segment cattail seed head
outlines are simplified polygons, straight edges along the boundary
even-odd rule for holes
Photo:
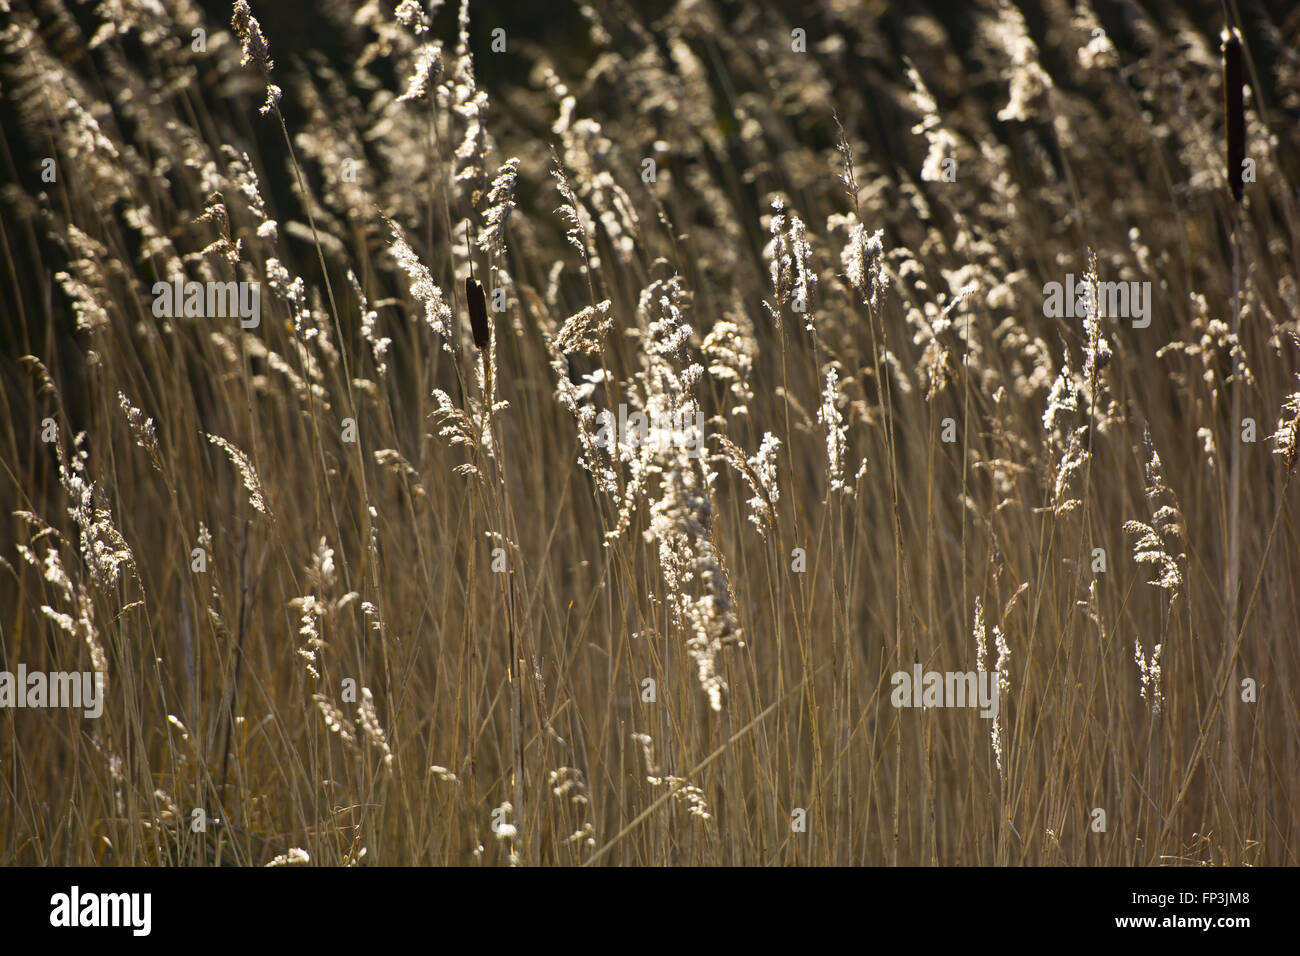
[[[482,285],[476,280],[471,277],[466,277],[465,284],[465,289],[471,328],[475,345],[480,350],[486,349],[490,342],[490,328],[485,295]]]
[[[1235,203],[1240,203],[1244,191],[1243,168],[1246,151],[1245,141],[1244,94],[1242,74],[1242,51],[1241,36],[1238,30],[1224,28],[1221,44],[1223,67],[1224,103],[1226,130],[1226,173]]]

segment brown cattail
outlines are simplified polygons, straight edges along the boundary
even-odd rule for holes
[[[1241,202],[1244,190],[1245,130],[1241,36],[1238,30],[1225,28],[1222,34],[1224,105],[1226,125],[1226,173],[1235,202]]]
[[[465,281],[465,289],[471,328],[475,345],[480,350],[487,348],[490,342],[490,329],[485,294],[482,286],[475,278],[467,277]]]

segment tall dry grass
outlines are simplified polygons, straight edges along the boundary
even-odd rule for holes
[[[319,36],[272,3],[232,5],[221,20],[190,0],[152,4],[1,0],[3,413],[0,417],[0,669],[103,670],[105,715],[19,709],[0,712],[0,864],[1293,864],[1298,852],[1300,546],[1296,540],[1297,292],[1295,13],[1244,24],[1244,137],[1257,172],[1236,203],[1226,173],[1218,5],[979,2],[954,15],[922,4],[671,4],[652,16],[619,0],[563,9],[554,29],[503,8],[379,1],[318,4]],[[895,709],[889,677],[918,663],[927,671],[991,670],[1004,689],[996,722],[967,709]],[[1070,274],[1152,284],[1152,321],[1045,318],[1042,285]],[[260,282],[262,323],[153,314],[154,282]],[[620,407],[686,423],[675,441],[608,441],[600,412]]]

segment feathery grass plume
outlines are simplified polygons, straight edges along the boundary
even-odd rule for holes
[[[292,340],[298,351],[298,357],[307,372],[307,379],[299,375],[295,368],[280,355],[268,349],[257,340],[249,340],[245,348],[251,358],[265,361],[267,368],[287,380],[295,394],[305,402],[313,399],[323,410],[328,411],[331,406],[326,388],[320,384],[323,375],[318,363],[298,338]],[[252,380],[253,387],[261,391],[272,389],[267,375],[255,375]],[[305,331],[314,335],[316,329],[312,328]]]
[[[391,771],[393,762],[393,755],[383,728],[379,721],[371,690],[363,685],[360,690],[360,697],[357,710],[358,721],[365,733],[367,741],[383,755],[383,762],[385,769]]]
[[[1202,451],[1206,459],[1207,466],[1213,473],[1217,468],[1217,448],[1213,431],[1206,427],[1199,427],[1196,436],[1201,443]]]
[[[730,414],[745,415],[749,413],[748,404],[755,396],[749,384],[754,362],[758,352],[758,347],[753,335],[753,327],[741,312],[736,318],[744,322],[745,328],[727,319],[719,319],[701,344],[701,351],[708,362],[708,372],[716,381],[728,383],[730,392],[738,403],[730,409]]]
[[[611,498],[617,498],[619,491],[619,477],[614,465],[617,448],[611,437],[607,439],[600,424],[602,417],[613,415],[608,410],[600,414],[589,400],[597,386],[604,382],[604,371],[599,369],[587,376],[580,387],[570,377],[568,358],[554,340],[547,336],[547,346],[551,356],[550,364],[556,383],[555,395],[557,400],[575,419],[579,443],[578,464],[591,475],[600,491]],[[633,486],[640,487],[635,472],[627,494],[626,518],[621,514],[617,530],[620,534],[630,516]],[[587,344],[599,352],[598,342],[587,336],[578,334],[569,336],[576,348]],[[566,323],[566,327],[578,317],[574,316]]]
[[[420,480],[420,473],[395,449],[380,449],[373,452],[373,458],[377,465],[389,471],[406,479],[412,498],[418,500],[426,497],[427,492]]]
[[[108,255],[106,247],[69,223],[67,231],[68,243],[76,253],[69,265],[71,271],[59,271],[54,275],[72,302],[78,330],[92,332],[109,326],[110,318],[102,302],[112,301],[107,291],[106,279],[101,263]]]
[[[914,105],[921,114],[921,120],[910,129],[914,135],[924,135],[929,146],[920,174],[922,181],[940,182],[944,180],[944,159],[955,159],[956,139],[949,130],[944,127],[936,103],[917,70],[909,58],[903,57],[906,72],[912,87],[910,97]]]
[[[842,169],[837,178],[843,187],[846,196],[855,216],[860,210],[859,187],[855,166],[854,151],[837,111],[832,110],[832,116],[837,131],[836,148],[840,155]]]
[[[1088,440],[1094,424],[1100,430],[1110,416],[1098,416],[1095,411],[1099,396],[1105,393],[1102,371],[1110,364],[1112,352],[1098,321],[1097,296],[1087,296],[1083,318],[1084,340],[1084,365],[1081,382],[1069,365],[1069,346],[1064,344],[1061,369],[1049,393],[1048,404],[1043,416],[1043,424],[1048,433],[1049,475],[1053,484],[1049,508],[1055,517],[1064,517],[1081,504],[1081,500],[1072,496],[1071,484],[1075,476],[1086,467],[1091,457]],[[1089,250],[1089,271],[1084,275],[1089,288],[1096,289],[1098,280],[1096,255]]]
[[[1005,639],[1005,635],[999,625],[994,624],[992,628],[995,648],[999,654],[995,666],[1001,691],[1010,692],[1009,670],[1008,666],[1011,657],[1011,653]],[[1017,596],[1027,588],[1023,583],[1008,603],[1014,603]]]
[[[376,329],[378,318],[378,312],[370,308],[368,300],[354,272],[349,268],[347,275],[348,280],[358,301],[358,305],[361,318],[361,330],[363,336],[371,348],[378,376],[382,379],[388,374],[387,355],[392,343],[391,338],[378,336]]]
[[[81,446],[85,436],[81,432],[74,437],[74,450],[67,463],[59,463],[59,482],[72,503],[67,512],[78,527],[81,556],[96,587],[102,590],[116,587],[124,568],[135,574],[135,560],[129,545],[114,524],[103,491],[89,478],[86,467],[88,454]]]
[[[378,608],[371,602],[364,600],[361,604],[363,615],[371,630],[378,635],[383,635],[388,633],[388,628],[380,613]]]
[[[55,588],[70,613],[59,610],[43,603],[38,610],[70,636],[83,642],[87,648],[94,671],[108,679],[108,661],[95,620],[94,602],[91,593],[79,582],[74,582],[67,572],[55,545],[64,541],[58,532],[37,515],[23,511],[14,511],[14,515],[23,520],[29,531],[35,530],[28,540],[32,547],[47,537],[55,542],[45,544],[46,551],[44,559],[40,559],[27,545],[19,544],[15,548],[22,559],[40,571],[45,582]],[[94,576],[95,568],[87,562],[87,567]]]
[[[86,646],[93,669],[97,674],[103,675],[106,688],[109,675],[109,662],[95,621],[93,604],[84,588],[78,590],[76,606],[78,613],[76,621],[77,631]]]
[[[416,0],[400,0],[393,12],[395,19],[403,25],[410,29],[418,36],[428,32],[430,25],[429,17]]]
[[[208,441],[225,452],[238,473],[248,493],[250,503],[254,509],[269,517],[270,512],[265,499],[261,480],[247,455],[227,440],[219,436],[207,433]]]
[[[300,107],[306,115],[306,122],[292,138],[298,156],[314,163],[319,175],[319,185],[313,184],[313,189],[318,190],[321,202],[308,192],[305,180],[297,190],[312,215],[307,224],[291,223],[289,228],[300,228],[303,243],[321,243],[322,248],[331,258],[342,261],[350,257],[339,237],[347,234],[347,227],[334,217],[339,213],[354,222],[363,222],[371,218],[380,188],[375,176],[375,163],[344,93],[346,81],[323,63],[314,77],[298,86]],[[295,175],[294,186],[300,186]]]
[[[746,502],[750,509],[749,517],[762,537],[766,538],[768,529],[775,525],[776,516],[775,503],[779,500],[780,494],[776,479],[777,468],[776,453],[781,441],[770,433],[765,433],[758,452],[747,459],[742,450],[727,436],[719,434],[711,435],[719,444],[722,450],[721,458],[729,464],[742,477],[753,496]]]
[[[507,800],[494,809],[491,816],[493,822],[492,828],[498,841],[508,845],[508,861],[510,866],[519,866],[520,860],[517,845],[519,834],[518,827],[507,819],[515,810],[513,803]]]
[[[264,72],[269,74],[274,65],[269,56],[269,50],[257,19],[252,16],[250,7],[246,0],[234,0],[231,25],[241,43],[242,51],[241,66],[246,66],[250,63],[254,63]]]
[[[55,403],[58,420],[66,421],[67,417],[63,405],[61,396],[45,364],[34,355],[22,355],[17,361],[26,371],[35,384],[35,397],[40,398],[49,397]],[[56,431],[56,451],[60,459],[63,460],[64,450],[60,431]]]
[[[406,91],[397,98],[397,102],[429,101],[431,91],[437,84],[443,68],[441,43],[437,41],[420,46],[415,52],[415,70],[409,78]]]
[[[318,654],[325,645],[320,633],[320,621],[326,616],[326,607],[315,595],[304,595],[290,600],[288,606],[298,608],[300,613],[299,635],[303,638],[303,643],[295,651],[303,659],[308,675],[314,680],[320,679]]]
[[[1088,41],[1077,48],[1077,58],[1083,69],[1103,69],[1116,65],[1118,61],[1117,51],[1087,0],[1080,0],[1076,7],[1071,23],[1076,30],[1089,37]]]
[[[641,487],[658,486],[649,508],[650,522],[644,540],[658,543],[660,569],[668,591],[674,625],[686,632],[686,648],[696,666],[697,676],[713,710],[720,712],[729,690],[719,671],[718,657],[724,645],[744,646],[728,576],[713,536],[713,506],[707,489],[711,479],[690,449],[703,447],[699,405],[693,393],[704,368],[688,360],[685,351],[692,331],[682,312],[688,298],[679,276],[652,282],[641,294],[637,315],[644,331],[643,369],[638,375],[642,392],[642,410],[650,423],[671,423],[674,434],[665,434],[654,424],[644,442],[634,435],[620,437],[619,458],[631,465],[632,479],[625,490],[618,527],[607,535],[607,544],[623,530]]]
[[[1151,440],[1149,425],[1144,432],[1144,441],[1149,457],[1145,467],[1145,494],[1153,510],[1150,523],[1131,520],[1124,523],[1123,531],[1139,536],[1134,544],[1134,560],[1140,564],[1150,564],[1159,568],[1158,576],[1147,583],[1168,593],[1168,602],[1171,606],[1180,594],[1184,579],[1179,565],[1187,556],[1179,550],[1186,537],[1183,518],[1172,492],[1164,482],[1162,464]],[[1162,499],[1170,503],[1156,505]]]
[[[1231,384],[1239,381],[1246,388],[1254,386],[1255,379],[1244,348],[1241,344],[1239,331],[1232,331],[1227,324],[1219,320],[1211,320],[1206,327],[1206,331],[1201,340],[1202,356],[1207,366],[1206,373],[1208,377],[1218,371],[1209,369],[1210,363],[1216,359],[1218,354],[1227,354],[1231,370],[1224,379],[1224,383]]]
[[[1089,402],[1096,406],[1100,376],[1110,363],[1112,355],[1111,348],[1102,331],[1098,315],[1099,307],[1097,294],[1087,296],[1083,325],[1085,335],[1084,354],[1084,381]],[[1099,287],[1096,253],[1089,249],[1089,268],[1085,278],[1089,288],[1096,291]]]
[[[448,354],[453,354],[452,345],[455,336],[452,311],[445,301],[441,290],[433,281],[430,271],[419,259],[406,241],[400,226],[394,221],[385,217],[384,221],[392,233],[391,251],[399,266],[409,277],[411,294],[424,307],[426,323],[432,331],[442,339],[442,346]]]
[[[355,749],[356,745],[355,727],[345,713],[325,696],[318,693],[312,693],[312,699],[317,705],[327,729],[332,733],[337,734],[344,743],[351,749]]]
[[[431,765],[429,768],[429,773],[436,777],[441,781],[456,784],[460,783],[458,776],[445,767],[438,765]]]
[[[1050,508],[1054,517],[1064,517],[1081,504],[1079,499],[1070,496],[1070,484],[1075,475],[1087,465],[1090,457],[1084,440],[1088,434],[1089,428],[1085,425],[1077,428],[1071,433],[1058,461],[1054,461],[1052,466],[1055,473]]]
[[[845,215],[833,214],[828,218],[827,229],[831,230],[841,226],[846,227],[848,234],[847,241],[840,254],[841,266],[846,277],[863,302],[874,310],[878,310],[883,306],[888,288],[886,271],[884,262],[883,229],[878,229],[868,235],[864,226],[853,212]]]
[[[233,268],[239,264],[242,247],[242,240],[236,238],[232,243],[229,218],[223,195],[218,191],[213,191],[206,200],[204,212],[193,221],[197,223],[212,223],[216,225],[219,237],[198,253],[201,258],[213,254],[223,256]]]
[[[1171,341],[1157,350],[1157,357],[1162,358],[1170,354],[1181,354],[1190,359],[1199,359],[1201,366],[1201,377],[1211,399],[1217,403],[1224,391],[1223,386],[1239,381],[1246,388],[1253,387],[1256,380],[1240,338],[1225,321],[1209,317],[1209,307],[1203,295],[1193,294],[1190,301],[1192,313],[1185,338]]]
[[[432,396],[439,407],[430,414],[442,424],[438,434],[453,446],[464,446],[470,459],[474,459],[482,447],[479,430],[470,416],[455,404],[447,393],[440,389],[433,389]],[[467,478],[480,476],[479,470],[472,460],[454,468],[453,473]]]
[[[268,216],[261,190],[259,178],[247,153],[239,153],[228,145],[222,144],[221,151],[226,158],[227,168],[226,177],[236,188],[242,196],[248,208],[258,223],[256,234],[260,238],[275,242],[278,238],[278,222]]]
[[[957,341],[957,331],[949,315],[979,288],[975,283],[968,283],[954,290],[952,298],[943,303],[943,293],[939,294],[942,309],[933,302],[925,302],[921,311],[909,310],[909,320],[914,316],[918,327],[913,340],[917,344],[924,343],[924,350],[918,365],[918,372],[924,372],[927,382],[925,400],[930,403],[955,379],[956,371],[953,346]],[[960,280],[965,270],[949,274],[949,281]]]
[[[135,407],[122,391],[118,390],[118,399],[136,444],[149,455],[151,464],[157,471],[162,472],[162,458],[157,439],[153,418],[146,418],[141,410]]]
[[[1246,155],[1246,128],[1244,106],[1244,90],[1242,60],[1242,40],[1240,32],[1234,27],[1230,30],[1225,27],[1221,34],[1222,74],[1224,93],[1225,137],[1225,157],[1227,178],[1234,201],[1239,204],[1244,196],[1244,162]]]
[[[294,332],[298,340],[308,342],[317,336],[318,330],[312,320],[311,312],[307,304],[306,285],[301,277],[291,275],[278,258],[267,258],[264,265],[268,285],[289,308]]]
[[[825,376],[821,404],[817,412],[817,419],[826,431],[825,445],[827,453],[827,474],[830,491],[838,491],[846,495],[852,495],[854,490],[851,484],[846,483],[844,469],[847,450],[847,430],[839,409],[844,397],[839,385],[838,370],[834,364],[828,364],[825,369]],[[863,458],[857,477],[861,477],[865,470],[866,462]]]
[[[588,238],[593,232],[592,220],[575,193],[559,157],[552,148],[553,169],[552,174],[557,183],[557,189],[564,200],[563,204],[556,209],[556,213],[568,224],[566,231],[566,241],[581,254],[584,264],[584,274],[590,274],[591,270],[599,268],[599,258],[589,245]]]
[[[772,215],[768,216],[770,239],[762,254],[768,260],[771,281],[777,300],[777,311],[787,304],[796,312],[803,314],[805,327],[809,332],[815,331],[812,300],[817,284],[817,276],[812,261],[811,246],[807,238],[805,225],[793,211],[787,213],[784,199],[778,195],[771,200]]]
[[[469,49],[469,0],[462,0],[458,18],[458,37],[455,62],[452,73],[442,90],[448,91],[448,104],[452,112],[463,120],[464,128],[462,139],[453,154],[453,181],[476,184],[470,198],[476,205],[479,197],[478,185],[486,174],[485,159],[492,147],[485,121],[488,104],[488,94],[478,86],[473,65],[473,57]]]
[[[335,550],[330,547],[326,538],[322,536],[319,540],[316,550],[306,571],[306,577],[322,594],[333,588],[336,579]]]
[[[780,490],[777,481],[777,467],[776,454],[781,441],[769,432],[765,432],[756,454],[749,459],[748,463],[758,481],[758,487],[754,491],[754,495],[747,503],[751,509],[750,519],[763,530],[757,516],[760,507],[764,507],[769,527],[774,525],[777,516],[776,505],[780,498]]]
[[[1000,121],[1025,121],[1031,118],[1033,111],[1041,98],[1053,85],[1051,78],[1039,64],[1037,47],[1029,35],[1023,15],[1009,0],[998,0],[996,19],[985,19],[982,28],[989,40],[1001,50],[1009,64],[1002,75],[1009,81],[1009,101],[996,115]]]
[[[1102,635],[1106,634],[1106,629],[1098,602],[1097,585],[1097,579],[1093,578],[1088,585],[1088,595],[1086,599],[1082,599],[1075,602],[1076,606],[1082,609],[1085,614],[1095,627],[1097,634]]]
[[[605,166],[614,150],[614,143],[603,134],[601,124],[585,117],[565,126],[560,135],[563,145],[563,161],[578,197],[596,213],[606,238],[622,262],[630,262],[636,250],[639,222],[632,200]],[[596,253],[592,250],[592,269],[599,269]]]
[[[501,822],[494,827],[497,839],[502,841],[515,839],[518,834],[517,827],[513,824],[505,821],[505,817],[509,816],[513,811],[513,805],[508,800],[500,805],[495,809],[500,813]]]
[[[1069,349],[1065,347],[1062,354],[1061,368],[1052,383],[1042,421],[1043,427],[1053,445],[1060,448],[1065,446],[1071,423],[1070,419],[1079,411],[1079,389],[1069,363]]]
[[[548,773],[548,783],[551,787],[554,796],[561,799],[567,796],[575,803],[584,804],[589,803],[589,796],[582,771],[575,768],[561,767]]]
[[[612,326],[611,302],[608,298],[595,305],[583,309],[568,318],[554,339],[553,346],[565,355],[579,354],[588,355],[600,354],[602,346],[601,342]]]
[[[708,822],[712,817],[702,790],[683,777],[664,774],[655,762],[652,737],[643,733],[632,733],[632,740],[640,744],[646,765],[646,781],[655,787],[665,786],[669,788],[673,799],[685,805],[687,812],[702,822]]]
[[[1162,647],[1159,643],[1155,644],[1149,661],[1145,656],[1141,642],[1135,639],[1135,661],[1139,668],[1141,685],[1140,690],[1141,698],[1148,703],[1153,716],[1159,716],[1163,708],[1164,700],[1161,685],[1161,671],[1159,663]]]
[[[697,677],[713,711],[721,711],[729,690],[718,668],[718,655],[726,644],[741,644],[741,636],[727,575],[711,535],[712,509],[697,462],[684,456],[677,461],[658,455],[648,471],[659,476],[659,497],[650,505],[650,524],[644,535],[646,542],[658,542],[660,566],[671,600],[674,624],[686,632],[686,648],[696,665]]]
[[[505,228],[514,204],[514,194],[520,161],[518,157],[511,157],[500,166],[485,199],[487,206],[483,213],[483,226],[478,237],[479,247],[491,256],[502,256],[505,252]]]
[[[590,795],[585,776],[580,769],[563,766],[549,772],[547,780],[553,795],[559,801],[567,800],[574,812],[583,815],[589,815]],[[564,844],[571,846],[577,844],[589,848],[596,846],[596,830],[589,818],[576,830],[563,840]]]
[[[1005,730],[1003,720],[1006,698],[1010,691],[1009,664],[1011,653],[1003,632],[995,623],[992,628],[994,646],[998,654],[995,666],[995,670],[999,687],[999,707],[993,717],[990,729],[990,736],[998,772],[1003,773],[1003,762],[1005,738]]]
[[[289,849],[286,853],[277,855],[264,866],[268,867],[276,867],[306,865],[310,864],[310,855],[306,850],[294,847]]]
[[[25,544],[16,544],[16,551],[26,562],[39,570],[44,581],[57,589],[64,601],[70,604],[74,599],[74,589],[72,581],[63,566],[59,552],[51,543],[46,543],[45,559],[41,559]],[[36,530],[35,534],[30,536],[29,542],[32,546],[48,537],[58,543],[62,541],[60,534],[34,513],[24,511],[16,511],[12,514],[24,521],[27,528]]]
[[[282,94],[280,87],[272,83],[270,76],[274,64],[269,55],[269,50],[258,21],[252,14],[248,3],[244,0],[234,0],[231,25],[240,41],[243,54],[240,62],[242,67],[253,63],[261,72],[266,82],[266,102],[259,110],[264,116],[278,107]]]
[[[992,627],[994,647],[998,654],[992,673],[998,682],[999,692],[999,705],[990,727],[990,739],[999,775],[1003,772],[1003,754],[1005,735],[1002,719],[1005,697],[1010,689],[1008,666],[1011,654],[1001,628],[995,623]],[[976,673],[987,673],[988,641],[982,601],[977,594],[975,601],[973,624],[972,628],[976,646]]]
[[[1300,438],[1300,389],[1285,397],[1281,406],[1282,411],[1287,414],[1279,418],[1277,428],[1272,437],[1274,443],[1273,454],[1282,456],[1285,467],[1288,473],[1295,467],[1297,456],[1297,445]],[[1300,380],[1300,374],[1296,374],[1297,380]]]

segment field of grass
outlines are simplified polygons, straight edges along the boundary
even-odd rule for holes
[[[1152,0],[681,2],[473,3],[0,0],[0,671],[103,673],[104,709],[0,708],[0,865],[1294,865],[1300,862],[1300,483],[1293,480],[1300,404],[1299,15],[1288,3],[1226,5],[1243,38],[1244,121],[1236,133],[1220,48],[1223,5]],[[987,673],[999,706],[910,706],[896,674]],[[1061,313],[1047,290],[1090,277],[1131,292]],[[258,289],[257,324],[185,289]]]

